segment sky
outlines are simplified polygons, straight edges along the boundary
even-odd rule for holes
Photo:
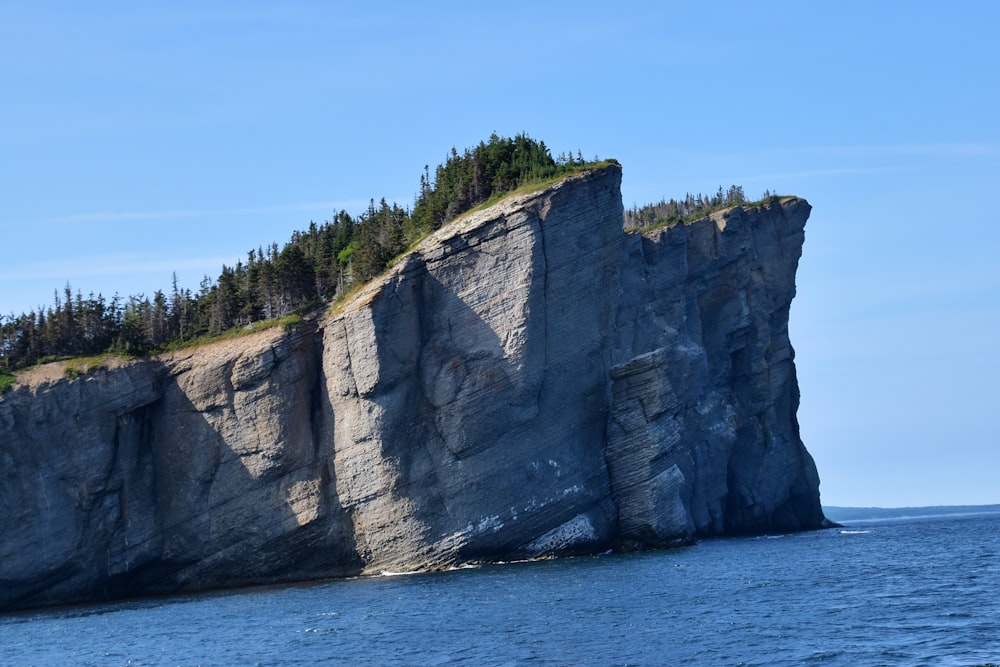
[[[340,208],[357,215],[372,197],[411,205],[425,164],[433,169],[453,146],[461,150],[489,137],[525,132],[553,149],[621,161],[625,207],[741,184],[751,197],[767,190],[804,197],[813,205],[789,323],[801,391],[800,432],[819,469],[823,504],[884,507],[1000,503],[1000,352],[1000,207],[994,199],[1000,179],[1000,4],[990,1],[696,2],[265,2],[40,2],[0,4],[0,315],[47,307],[64,287],[111,296],[168,291],[173,277],[192,290],[260,245],[287,241],[292,231],[328,219]]]

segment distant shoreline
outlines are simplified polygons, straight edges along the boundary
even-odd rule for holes
[[[823,506],[824,515],[832,521],[836,522],[909,518],[970,515],[1000,513],[1000,503],[990,505],[965,505],[943,506],[905,507],[896,508]]]

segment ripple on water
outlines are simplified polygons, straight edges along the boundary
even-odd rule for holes
[[[726,539],[678,550],[493,566],[431,574],[374,578],[97,606],[0,618],[3,663],[33,665],[149,665],[208,664],[310,665],[317,664],[448,665],[459,664],[564,665],[614,664],[765,665],[941,664],[988,665],[1000,662],[999,522],[980,517],[949,522],[887,522],[795,535],[774,539]]]

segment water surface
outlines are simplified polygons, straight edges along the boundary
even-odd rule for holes
[[[491,566],[440,573],[368,578],[121,603],[0,616],[0,663],[14,665],[495,665],[971,665],[1000,664],[1000,514],[849,523],[844,528],[784,536],[712,540],[684,549]]]

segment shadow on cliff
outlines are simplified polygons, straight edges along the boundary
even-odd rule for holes
[[[463,283],[462,272],[474,273],[468,265],[438,266],[434,274],[425,265],[407,267],[411,279],[395,284],[393,294],[384,294],[374,306],[373,317],[384,326],[385,337],[378,346],[380,368],[393,367],[403,358],[408,366],[391,385],[378,387],[372,400],[381,406],[390,431],[380,438],[380,457],[399,462],[399,475],[392,491],[425,527],[424,537],[442,557],[460,561],[503,558],[520,552],[539,536],[592,509],[604,499],[591,485],[593,461],[578,450],[562,419],[546,386],[547,340],[544,245],[539,241],[520,275],[511,271],[511,281],[492,279],[473,284]],[[600,535],[610,536],[611,522],[604,507],[593,521]],[[546,408],[560,417],[546,418]],[[491,275],[477,266],[478,275]]]
[[[619,315],[619,326],[633,363],[645,357],[654,364],[630,378],[623,377],[623,397],[630,389],[640,401],[621,400],[618,430],[630,432],[623,442],[648,442],[645,452],[630,446],[624,451],[645,466],[644,478],[654,479],[676,464],[684,481],[673,494],[681,498],[698,536],[782,532],[823,527],[816,468],[801,440],[796,415],[799,397],[787,322],[807,211],[793,201],[789,213],[783,203],[754,210],[739,208],[687,225],[672,226],[630,241],[623,256],[634,268]],[[661,403],[666,396],[670,405],[650,411],[647,404]],[[658,314],[656,318],[636,317],[645,310]]]
[[[333,466],[332,413],[322,376],[321,343],[311,322],[286,341],[293,350],[284,359],[274,360],[263,378],[253,376],[260,359],[244,356],[220,359],[204,353],[202,364],[179,368],[158,362],[163,384],[162,399],[120,419],[118,447],[135,470],[123,470],[123,478],[148,487],[122,491],[123,562],[120,572],[104,584],[104,595],[116,597],[351,575],[360,571],[353,529],[338,501]],[[260,353],[275,356],[275,347]]]

